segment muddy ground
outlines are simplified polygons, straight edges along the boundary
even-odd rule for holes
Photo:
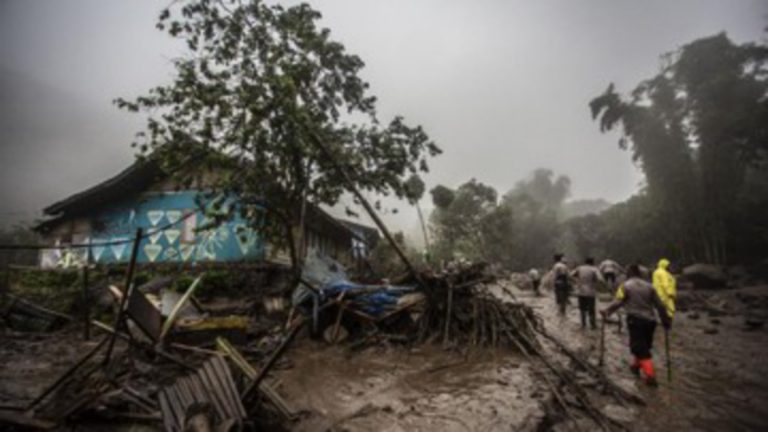
[[[553,405],[546,387],[534,376],[531,365],[514,352],[501,350],[479,353],[465,353],[434,347],[416,349],[372,348],[361,353],[350,353],[347,349],[305,342],[289,354],[295,366],[279,373],[284,393],[297,407],[310,413],[296,425],[296,430],[411,431],[569,430],[569,424],[558,423],[546,414]],[[705,311],[680,312],[673,326],[671,343],[672,381],[667,381],[663,330],[657,330],[654,353],[660,387],[650,389],[630,374],[626,327],[620,334],[617,324],[606,325],[605,367],[610,377],[626,388],[641,395],[647,403],[646,407],[621,407],[614,401],[591,392],[596,404],[613,418],[621,421],[632,431],[768,431],[768,328],[744,331],[744,315],[710,317]],[[511,287],[517,298],[533,306],[542,317],[547,328],[570,347],[598,364],[600,330],[581,330],[574,299],[565,319],[556,315],[553,297],[547,292],[542,298]],[[604,308],[608,301],[607,297],[597,304]]]
[[[547,388],[534,372],[540,365],[533,365],[512,350],[467,351],[454,347],[427,346],[415,348],[375,346],[360,351],[301,339],[288,352],[285,367],[277,370],[274,377],[280,392],[303,415],[291,428],[298,431],[412,431],[571,430],[557,411]],[[667,382],[662,331],[658,331],[654,353],[661,386],[652,390],[636,380],[628,371],[627,334],[614,324],[607,325],[605,367],[610,376],[624,387],[641,395],[648,402],[646,407],[621,407],[614,401],[591,390],[596,406],[634,431],[700,430],[709,431],[768,430],[768,328],[744,331],[744,314],[724,315],[695,309],[678,314],[672,333],[673,381]],[[91,345],[80,341],[75,329],[54,334],[26,334],[5,331],[0,338],[0,405],[18,405],[29,401],[49,384]],[[565,319],[558,317],[550,293],[539,298],[510,286],[515,296],[535,308],[549,330],[572,348],[596,363],[599,353],[600,330],[581,330],[574,301]],[[587,423],[582,423],[582,430],[592,429]],[[729,301],[735,302],[736,294],[730,294]],[[583,384],[592,389],[586,377]]]

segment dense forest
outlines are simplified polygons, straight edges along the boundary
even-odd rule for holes
[[[660,73],[642,82],[627,95],[620,94],[612,84],[588,104],[600,131],[620,133],[619,144],[645,174],[645,187],[625,201],[608,207],[604,201],[567,202],[571,180],[542,168],[501,196],[496,190],[473,179],[453,190],[442,185],[430,190],[435,209],[429,221],[434,239],[431,254],[437,259],[465,258],[497,262],[515,270],[545,264],[553,252],[562,251],[575,258],[609,256],[623,262],[638,261],[651,262],[662,255],[683,263],[704,262],[720,264],[751,263],[765,259],[768,248],[768,73],[768,46],[758,43],[734,44],[724,33],[691,42],[676,51],[663,55]]]

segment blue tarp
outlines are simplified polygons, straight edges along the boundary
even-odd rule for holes
[[[385,313],[388,309],[387,307],[397,304],[398,299],[405,293],[414,291],[414,287],[398,286],[364,285],[349,281],[346,273],[341,265],[329,257],[313,252],[308,255],[303,270],[302,277],[320,289],[320,296],[300,285],[293,294],[293,305],[307,305],[311,301],[314,309],[329,300],[337,297],[344,291],[372,288],[386,288],[386,290],[355,296],[355,301],[361,311],[373,316],[379,316]]]

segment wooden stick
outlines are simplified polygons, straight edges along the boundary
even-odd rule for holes
[[[56,389],[68,378],[98,352],[105,342],[111,338],[105,337],[104,339],[91,349],[88,353],[63,373],[59,377],[59,378],[40,395],[27,405],[26,410],[31,410],[48,396],[52,392]]]
[[[91,258],[91,250],[89,246],[86,252],[86,262],[82,269],[83,285],[82,297],[83,305],[83,337],[86,342],[90,339],[90,306],[89,279],[89,265]]]
[[[128,300],[133,290],[133,275],[139,250],[139,246],[142,238],[142,229],[140,226],[136,231],[129,265],[126,276],[126,280],[124,288],[124,295],[120,304],[114,327],[115,331],[109,341],[104,361],[105,365],[109,364],[111,356],[118,333],[124,321],[125,312],[128,302]]]
[[[670,353],[670,331],[666,328],[664,329],[665,339],[665,353],[666,357],[667,377],[668,382],[672,382],[672,365]]]
[[[600,348],[599,365],[601,368],[604,364],[605,344],[605,316],[602,316],[601,321],[601,326],[600,333],[601,331],[600,340]]]
[[[254,392],[258,389],[261,382],[280,357],[303,326],[306,320],[302,319],[295,324],[293,328],[279,346],[270,357],[264,367],[259,372],[259,373],[242,393],[241,398],[243,401],[247,401],[253,396]]]

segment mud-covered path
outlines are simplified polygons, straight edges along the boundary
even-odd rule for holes
[[[648,407],[635,409],[630,429],[637,431],[764,431],[768,429],[768,332],[765,328],[754,331],[743,331],[743,316],[710,317],[707,313],[693,311],[688,313],[678,313],[671,332],[672,382],[667,381],[666,358],[664,354],[664,332],[660,325],[657,330],[653,354],[660,385],[656,388],[649,388],[631,375],[628,368],[630,356],[626,326],[620,334],[616,324],[606,325],[606,343],[605,368],[612,378],[637,389],[648,403]],[[581,330],[575,298],[564,320],[557,315],[552,295],[535,298],[528,292],[515,291],[518,299],[532,305],[543,318],[548,329],[573,349],[588,357],[596,363],[599,355],[600,330]],[[610,299],[604,298],[598,304],[598,308],[605,307]]]
[[[476,352],[466,355],[431,345],[414,349],[374,347],[361,352],[351,353],[347,347],[335,347],[305,341],[290,352],[293,367],[278,374],[282,391],[294,406],[305,411],[306,415],[293,429],[301,431],[464,431],[536,430],[545,415],[543,407],[550,396],[531,373],[530,366],[512,352],[504,350]]]
[[[444,431],[549,430],[544,411],[552,405],[548,390],[534,375],[531,365],[512,351],[500,350],[466,355],[437,347],[413,349],[376,347],[354,354],[344,347],[332,347],[305,341],[290,352],[293,368],[280,372],[279,377],[288,400],[310,414],[296,425],[296,430],[395,431]],[[673,376],[671,384],[666,378],[663,332],[659,326],[655,343],[654,354],[660,386],[650,389],[629,373],[626,327],[620,334],[616,324],[606,325],[605,371],[616,382],[645,399],[648,406],[623,408],[591,391],[597,406],[633,431],[745,431],[768,430],[768,374],[764,373],[768,350],[768,330],[742,331],[743,317],[720,317],[714,320],[701,312],[698,318],[680,312],[672,331]],[[557,315],[551,293],[538,298],[505,283],[518,300],[530,304],[541,316],[547,329],[572,349],[597,364],[599,353],[600,330],[581,330],[575,300],[564,320]],[[560,423],[553,427],[557,430],[570,430],[568,424]],[[505,294],[497,287],[492,289],[501,297]],[[607,298],[597,306],[607,306]]]

